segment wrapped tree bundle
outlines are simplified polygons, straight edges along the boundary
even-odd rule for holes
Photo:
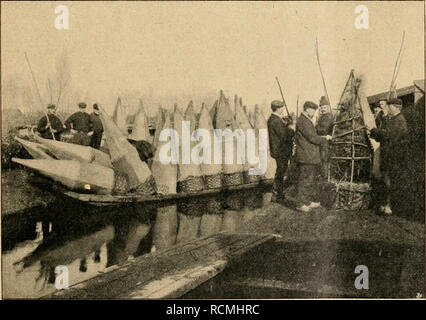
[[[41,144],[22,139],[21,138],[15,137],[15,141],[16,139],[27,151],[34,159],[55,159],[47,153],[47,149]]]
[[[142,141],[140,140],[148,141],[152,138],[150,138],[148,123],[148,119],[145,110],[143,106],[142,100],[140,100],[140,102],[138,110],[135,116],[132,132],[129,138],[136,141]]]
[[[166,164],[161,163],[160,158],[160,153],[161,149],[164,145],[168,143],[167,141],[158,141],[156,142],[157,148],[153,160],[152,167],[152,171],[156,184],[157,189],[157,193],[162,194],[175,194],[177,191],[177,175],[178,169],[177,164],[172,163]],[[165,114],[165,120],[164,124],[157,124],[159,132],[163,129],[172,129],[171,120],[171,114]],[[170,158],[172,156],[169,154]]]
[[[88,146],[78,145],[76,144],[42,138],[38,136],[35,136],[36,141],[43,145],[45,149],[46,149],[57,158],[63,160],[75,160],[87,163],[94,163],[103,166],[107,167],[112,168],[111,158],[104,152],[93,148]]]
[[[70,189],[80,192],[100,194],[110,194],[114,192],[116,188],[116,184],[120,182],[113,169],[94,164],[86,163],[73,160],[37,159],[24,159],[12,158],[13,162],[18,163],[31,169],[38,172],[43,175],[50,178],[55,181],[60,183]]]
[[[242,100],[235,95],[234,101],[235,107],[235,120],[237,128],[239,128],[243,130],[246,141],[246,146],[242,161],[243,161],[243,173],[244,183],[252,183],[257,182],[261,179],[259,175],[249,175],[249,169],[257,167],[257,164],[251,165],[248,161],[248,149],[249,145],[248,136],[249,138],[248,130],[252,130],[253,128],[242,105]],[[258,145],[258,141],[254,142]]]
[[[214,144],[214,137],[215,135],[210,115],[207,107],[203,104],[200,115],[199,123],[198,125],[200,129],[204,129],[209,132],[210,140],[210,165],[203,162],[200,164],[201,172],[204,177],[204,180],[206,189],[213,189],[222,187],[222,164],[214,164],[214,158],[215,152],[218,152]],[[198,155],[202,158],[209,156],[204,153],[204,149],[200,148],[199,149],[197,144],[194,148],[198,150]],[[197,136],[195,137],[198,139],[204,139]]]
[[[153,140],[153,144],[156,148],[158,146],[157,144],[159,140],[159,136],[161,132],[161,130],[166,120],[166,110],[165,110],[160,106],[157,114],[155,126],[155,132]]]
[[[259,130],[262,129],[267,130],[267,122],[265,118],[258,105],[255,106],[254,120],[256,132],[256,143],[258,144],[257,149],[261,152],[266,152],[267,156],[267,166],[265,174],[260,178],[269,179],[273,179],[275,175],[276,168],[276,164],[275,160],[271,157],[269,149],[269,139],[265,145],[261,144],[259,146],[259,140],[258,138],[259,134]]]
[[[224,141],[222,145],[223,181],[223,185],[226,186],[239,185],[243,184],[243,174],[244,168],[241,160],[242,159],[238,160],[238,139],[235,135],[231,137],[224,137]],[[216,129],[224,130],[228,129],[234,132],[237,128],[233,114],[230,108],[229,101],[225,97],[221,90],[219,99],[216,110],[215,119]],[[231,163],[226,163],[226,144],[233,144],[233,150],[232,159]],[[232,155],[228,155],[229,157]]]
[[[180,139],[179,149],[179,153],[181,156],[178,163],[178,190],[181,192],[195,192],[200,191],[204,189],[203,174],[202,176],[200,165],[195,163],[191,159],[191,151],[194,144],[190,139],[190,136],[189,130],[184,130],[183,124],[184,118],[178,108],[175,105],[173,116],[173,125]],[[185,131],[189,136],[189,137],[185,136]]]
[[[125,177],[130,191],[134,191],[145,194],[152,194],[156,192],[155,181],[151,171],[146,163],[141,160],[137,151],[128,141],[126,137],[113,121],[105,112],[101,107],[100,115],[103,126],[107,144],[114,170]]]
[[[113,115],[113,120],[122,133],[126,136],[128,135],[127,122],[127,108],[123,105],[120,97],[119,97],[116,104]]]

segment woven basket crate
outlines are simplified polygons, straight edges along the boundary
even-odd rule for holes
[[[243,172],[243,178],[244,184],[256,183],[260,181],[261,177],[260,175],[250,175],[249,176],[248,171],[244,171],[246,172]]]
[[[179,181],[177,185],[178,189],[178,192],[189,193],[201,191],[204,189],[204,181],[202,176],[191,176],[189,177],[183,181]]]
[[[222,187],[222,174],[217,174],[215,175],[209,175],[204,177],[205,179],[205,185],[206,189],[218,189]]]
[[[156,184],[155,180],[153,176],[150,176],[145,182],[137,187],[134,191],[137,193],[150,195],[156,193]]]
[[[235,172],[237,173],[225,174],[223,176],[223,186],[229,186],[242,185],[244,181],[242,172]]]
[[[114,176],[115,180],[113,191],[112,193],[115,194],[123,194],[127,193],[129,189],[128,186],[128,180],[127,175],[115,172]]]
[[[334,209],[339,210],[364,210],[369,208],[371,201],[371,188],[369,184],[363,183],[357,184],[353,183],[351,191],[349,183],[343,183],[345,184],[336,185],[336,192],[337,194],[334,206]]]

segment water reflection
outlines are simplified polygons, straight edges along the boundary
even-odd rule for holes
[[[31,221],[33,228],[31,232],[28,226],[29,222],[22,223],[18,220],[5,221],[4,228],[12,228],[16,233],[23,232],[26,236],[4,235],[2,240],[8,243],[7,250],[3,249],[3,286],[5,298],[35,298],[44,296],[56,290],[55,283],[57,276],[54,269],[58,266],[67,266],[69,273],[69,285],[73,285],[95,276],[109,267],[122,264],[138,256],[198,238],[208,236],[222,231],[231,232],[237,231],[239,226],[253,218],[256,209],[264,205],[264,194],[258,190],[254,192],[238,192],[178,202],[156,207],[138,206],[108,212],[100,210],[99,212],[83,207],[79,208],[75,207],[65,209],[58,206],[51,208],[41,221]]]

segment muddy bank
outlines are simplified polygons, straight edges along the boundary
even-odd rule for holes
[[[1,175],[2,182],[1,185],[1,194],[2,198],[1,205],[2,218],[8,215],[14,214],[36,208],[42,208],[54,202],[56,198],[53,194],[33,184],[29,183],[28,179],[32,177],[33,174],[23,169],[13,169],[9,170],[2,170]]]

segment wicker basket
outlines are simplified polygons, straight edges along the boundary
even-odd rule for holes
[[[123,194],[127,193],[129,189],[128,184],[128,180],[127,175],[115,172],[115,180],[114,187],[112,193],[115,194]]]
[[[215,175],[209,175],[204,177],[205,179],[205,185],[206,189],[218,189],[222,187],[222,174],[217,174]]]
[[[204,189],[204,184],[203,177],[201,176],[191,176],[189,177],[183,181],[179,181],[177,184],[178,192],[189,193],[201,191]]]
[[[261,177],[260,175],[249,175],[248,171],[244,171],[243,174],[243,178],[244,184],[256,183],[260,181]]]
[[[144,183],[140,185],[135,189],[134,188],[134,192],[142,194],[150,194],[148,195],[155,194],[156,192],[156,183],[154,177],[151,175]]]
[[[232,186],[239,185],[243,184],[244,181],[242,172],[235,172],[237,173],[225,174],[223,176],[223,186]]]
[[[352,191],[349,183],[342,183],[340,184],[336,184],[336,192],[337,194],[334,206],[334,209],[339,210],[364,210],[370,208],[371,198],[371,188],[369,184],[365,183],[352,183]]]
[[[206,200],[202,198],[195,198],[190,201],[182,201],[177,204],[177,211],[185,215],[194,216],[201,216],[206,213]]]

